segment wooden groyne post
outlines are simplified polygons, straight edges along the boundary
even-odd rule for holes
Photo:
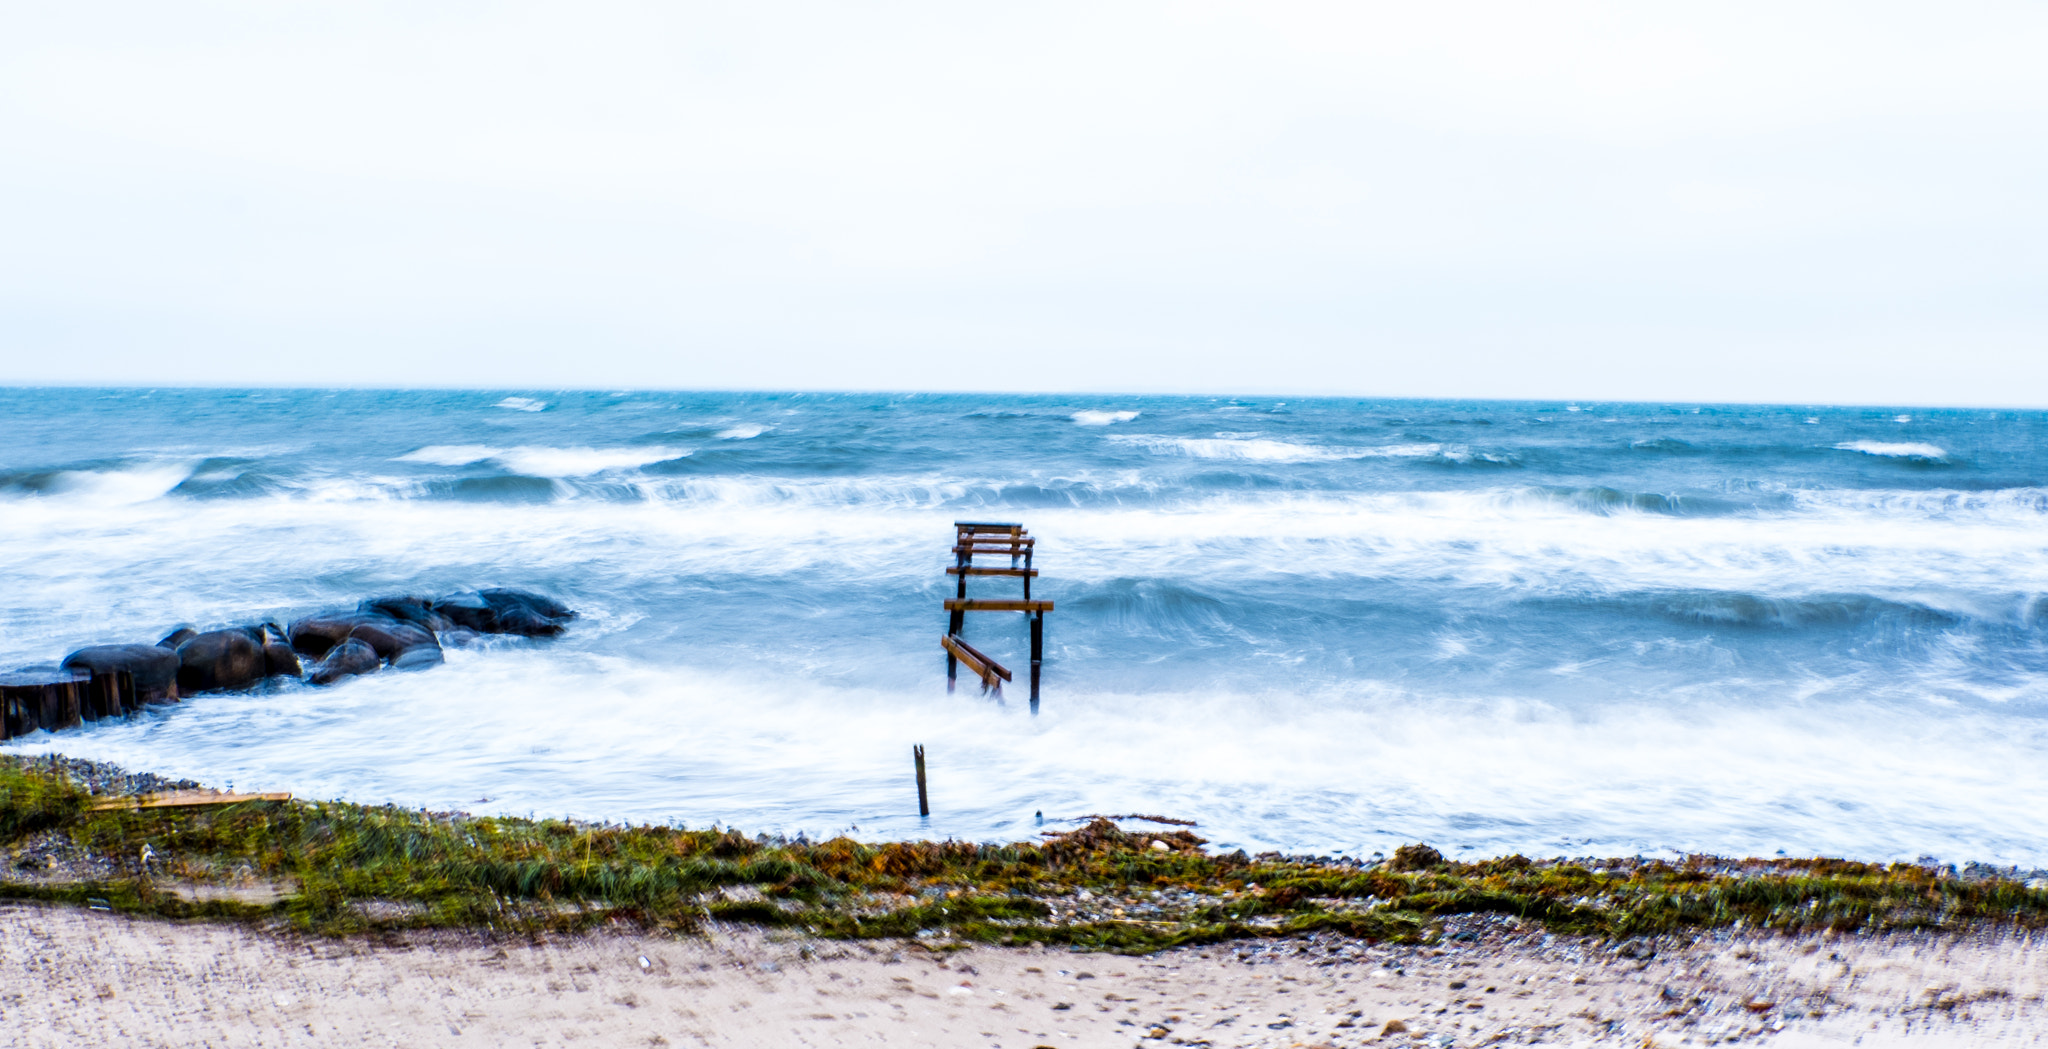
[[[40,729],[54,731],[77,726],[87,718],[96,719],[95,698],[90,692],[92,674],[83,671],[38,668],[0,674],[0,739],[22,736]]]
[[[922,744],[914,744],[913,749],[915,775],[920,813],[920,817],[928,817],[930,813],[928,800],[925,752]]]

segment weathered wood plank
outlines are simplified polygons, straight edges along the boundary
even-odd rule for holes
[[[178,807],[190,807],[231,804],[256,801],[289,801],[293,796],[287,792],[278,792],[245,794],[192,791],[142,795],[129,795],[99,799],[86,807],[92,811],[127,810]]]
[[[1039,573],[1036,569],[993,568],[948,566],[945,573],[950,575],[993,576],[1036,577]]]
[[[1002,681],[1010,678],[1009,672],[966,646],[952,635],[946,635],[941,638],[942,647],[970,671],[980,678],[986,687],[1000,689]]]
[[[1013,680],[1013,675],[1009,670],[956,635],[948,635],[942,639],[942,644],[969,664],[970,669],[974,669],[977,663],[1006,681]],[[978,670],[985,679],[987,674]]]
[[[965,599],[946,599],[944,603],[946,611],[997,611],[1039,613],[1052,611],[1055,603],[1050,600]]]

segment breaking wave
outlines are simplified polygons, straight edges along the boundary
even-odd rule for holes
[[[1881,457],[1930,462],[1947,462],[1948,452],[1940,446],[1922,442],[1891,442],[1867,440],[1857,440],[1837,443],[1833,447],[1839,450],[1860,452],[1864,454]]]

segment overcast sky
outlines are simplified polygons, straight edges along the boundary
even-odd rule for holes
[[[997,389],[2043,405],[2048,396],[2048,4],[1785,3],[887,4],[150,3],[0,3],[0,382],[816,389]]]

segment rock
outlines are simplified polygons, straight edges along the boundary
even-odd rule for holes
[[[350,638],[365,642],[376,652],[380,659],[391,660],[411,649],[423,647],[439,648],[438,642],[430,631],[410,623],[383,617],[365,617],[348,633]]]
[[[1444,857],[1435,849],[1425,844],[1417,843],[1398,847],[1386,865],[1390,871],[1420,871],[1433,869],[1444,864]]]
[[[134,644],[92,645],[75,651],[65,657],[61,666],[84,670],[98,678],[125,671],[132,676],[133,695],[125,705],[129,710],[144,703],[176,702],[179,697],[177,678],[180,661],[175,652],[156,645]]]
[[[426,597],[406,596],[376,598],[362,601],[357,608],[359,612],[379,615],[409,623],[436,634],[452,629],[455,625],[449,618],[433,610],[433,601]]]
[[[265,662],[267,676],[301,676],[302,667],[283,628],[273,622],[264,624],[261,639]]]
[[[261,633],[253,628],[234,628],[197,634],[179,645],[176,651],[179,659],[178,686],[182,695],[206,691],[243,689],[260,682],[268,673]]]
[[[181,626],[159,641],[156,645],[166,649],[175,650],[186,641],[196,636],[198,632],[191,627]]]
[[[1408,1032],[1409,1029],[1405,1023],[1400,1020],[1394,1019],[1385,1024],[1381,1031],[1381,1036],[1385,1036],[1404,1033]]]
[[[433,609],[458,626],[484,633],[506,633],[527,636],[551,636],[561,633],[577,613],[553,599],[529,592],[503,588],[493,588],[450,596],[434,603]]]
[[[423,646],[439,646],[433,634],[422,627],[378,613],[349,612],[316,614],[293,622],[288,630],[291,647],[298,652],[323,658],[329,650],[348,639],[362,640],[382,659],[393,659],[406,650]]]
[[[428,644],[405,649],[392,659],[390,665],[394,670],[422,670],[445,663],[444,653],[438,644]]]
[[[378,672],[382,662],[373,648],[362,640],[348,639],[332,647],[323,659],[308,672],[307,679],[311,684],[322,685],[331,684],[345,677]]]
[[[1155,838],[1149,845],[1150,850],[1161,852],[1171,852],[1172,848],[1165,842]]]

